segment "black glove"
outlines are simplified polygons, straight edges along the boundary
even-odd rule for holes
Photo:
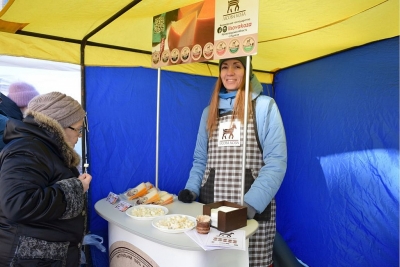
[[[196,194],[191,191],[187,189],[183,189],[185,190],[181,190],[178,195],[178,200],[179,200],[185,203],[190,203],[194,200],[196,199]]]

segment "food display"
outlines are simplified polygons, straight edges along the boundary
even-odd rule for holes
[[[142,182],[135,187],[128,190],[122,194],[123,198],[124,198],[130,201],[133,201],[133,205],[144,205],[149,204],[162,205],[166,205],[172,203],[174,199],[174,196],[166,191],[162,191],[155,187],[149,182]]]
[[[131,217],[138,220],[151,220],[157,217],[166,215],[168,213],[168,209],[165,207],[157,205],[139,205],[141,206],[136,206],[131,208],[126,211],[126,214]]]
[[[138,204],[145,204],[154,203],[160,200],[160,196],[157,189],[153,187],[154,188],[149,189],[147,193],[143,197],[139,197],[139,199],[135,202]]]
[[[172,194],[171,194],[166,191],[161,191],[159,192],[160,198],[158,201],[154,202],[154,204],[161,205],[166,205],[172,203],[174,198]]]
[[[193,229],[196,225],[196,219],[193,217],[185,215],[179,214],[170,214],[172,215],[168,215],[161,217],[159,217],[153,220],[153,226],[161,231],[169,233],[179,233],[187,231]]]
[[[142,182],[142,183],[131,189],[130,189],[124,193],[125,197],[130,200],[132,200],[145,195],[148,193],[149,189],[153,188],[153,186],[151,183],[147,182],[146,183]]]

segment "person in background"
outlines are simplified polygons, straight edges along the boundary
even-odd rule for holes
[[[31,85],[27,83],[23,82],[16,82],[9,85],[9,89],[8,98],[0,92],[0,100],[1,98],[0,108],[0,152],[5,145],[2,138],[6,124],[9,118],[21,120],[23,119],[23,113],[27,106],[29,101],[36,96],[39,95],[38,91]]]
[[[219,64],[220,73],[213,92],[209,106],[204,109],[201,119],[197,137],[193,164],[185,188],[179,192],[178,199],[183,202],[189,203],[199,197],[199,202],[206,204],[221,201],[227,201],[241,204],[243,137],[245,101],[246,57],[220,59]],[[250,62],[250,73],[247,133],[244,204],[247,208],[247,217],[258,221],[259,227],[255,234],[249,239],[249,258],[250,266],[273,266],[272,256],[274,239],[276,231],[276,206],[274,198],[283,180],[287,166],[287,153],[285,132],[278,106],[271,97],[261,95],[263,87],[252,72],[252,67]],[[241,140],[233,145],[225,140]]]
[[[86,232],[85,226],[86,218],[86,194],[92,178],[88,173],[80,174],[76,168],[80,161],[80,157],[73,148],[82,134],[85,113],[80,104],[71,97],[59,92],[52,92],[37,96],[30,101],[27,107],[23,121],[9,119],[5,129],[4,140],[6,144],[0,154],[0,266],[80,266],[82,240]]]
[[[17,82],[10,84],[8,92],[8,98],[10,98],[20,109],[23,114],[25,111],[30,100],[34,98],[35,96],[39,95],[39,92],[31,85],[27,83],[23,82]]]

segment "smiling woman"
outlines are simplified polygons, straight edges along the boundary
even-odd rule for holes
[[[178,199],[183,202],[190,203],[198,197],[200,203],[207,204],[219,201],[227,201],[246,206],[248,219],[254,219],[258,221],[259,227],[253,236],[249,238],[249,266],[272,266],[273,262],[272,257],[273,246],[276,230],[276,209],[275,196],[281,184],[286,171],[287,163],[286,141],[285,132],[279,110],[275,101],[270,97],[262,95],[262,87],[256,76],[252,72],[252,64],[246,64],[248,57],[225,58],[219,61],[220,74],[214,88],[209,106],[204,109],[200,123],[194,155],[194,161],[185,188],[179,192]],[[246,166],[242,166],[243,149],[246,154]],[[249,112],[244,113],[247,92]],[[245,88],[246,78],[250,84],[248,92]],[[248,143],[245,147],[245,136],[246,132]],[[250,75],[246,77],[247,67]],[[243,175],[241,171],[245,168]]]

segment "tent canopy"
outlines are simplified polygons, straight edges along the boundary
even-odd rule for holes
[[[42,59],[77,64],[81,64],[81,47],[85,48],[84,64],[88,66],[138,66],[151,67],[152,18],[156,15],[194,3],[200,0],[160,0],[132,1],[128,0],[112,1],[103,0],[89,1],[65,1],[61,4],[50,0],[10,0],[0,12],[0,54]],[[334,1],[326,0],[317,1],[313,0],[294,1],[286,0],[259,1],[259,12],[258,53],[253,59],[253,69],[268,72],[257,75],[262,82],[270,83],[272,72],[357,46],[399,35],[399,0],[357,0],[353,1],[341,0]],[[218,70],[215,64],[194,63],[166,67],[162,69],[216,77]]]
[[[259,0],[259,18],[258,55],[253,58],[253,68],[259,71],[258,78],[265,83],[273,81],[276,101],[280,108],[287,135],[289,162],[285,178],[277,197],[278,208],[277,227],[298,257],[313,266],[394,266],[398,261],[398,202],[399,93],[398,88],[399,0],[356,0],[352,1],[310,0],[295,1],[281,0]],[[91,203],[103,198],[110,192],[120,193],[155,174],[156,90],[157,71],[149,69],[151,62],[151,28],[153,16],[194,3],[200,0],[81,1],[17,0],[10,0],[0,13],[0,55],[18,56],[85,65],[87,89],[85,94],[91,131],[89,140],[91,173],[97,180],[91,186]],[[195,63],[168,67],[162,73],[163,88],[160,98],[168,105],[160,104],[160,156],[160,188],[176,194],[184,186],[191,166],[198,125],[203,108],[207,105],[218,70],[215,61],[211,64]],[[89,219],[91,231],[107,234],[107,223],[92,210]],[[81,48],[85,48],[83,62],[81,56]],[[110,262],[105,258],[104,266]]]

